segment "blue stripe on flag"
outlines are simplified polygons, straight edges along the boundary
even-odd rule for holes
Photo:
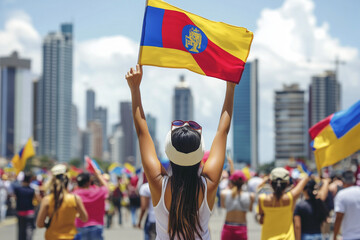
[[[146,8],[146,12],[144,18],[142,33],[141,46],[146,46],[163,47],[162,36],[162,24],[165,11],[164,9],[157,8],[149,6]]]
[[[346,110],[335,113],[330,122],[330,124],[337,138],[341,138],[343,136],[354,127],[358,124],[360,123],[360,99],[359,101]]]

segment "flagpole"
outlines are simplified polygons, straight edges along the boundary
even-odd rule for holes
[[[142,32],[142,30],[144,26],[145,18],[146,11],[148,4],[148,0],[146,0],[145,4],[144,15],[143,20],[143,24],[141,30],[141,36],[139,46],[139,50],[138,59],[137,63],[140,64],[141,48],[141,40],[143,36],[142,35],[143,30]]]

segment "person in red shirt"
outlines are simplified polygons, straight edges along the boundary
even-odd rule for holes
[[[78,188],[73,193],[80,196],[88,213],[88,221],[84,223],[77,219],[76,220],[76,226],[79,234],[82,240],[98,239],[101,240],[103,239],[103,232],[105,209],[105,201],[108,195],[108,185],[104,178],[101,175],[99,171],[96,171],[95,174],[100,186],[94,185],[90,185],[90,174],[85,172],[78,175],[76,179],[77,180]]]

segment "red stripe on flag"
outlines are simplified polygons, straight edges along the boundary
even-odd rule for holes
[[[180,12],[169,10],[165,10],[162,26],[162,28],[163,48],[169,48],[181,50],[187,52],[189,51],[184,47],[184,46],[182,42],[182,32],[183,28],[187,25],[192,25],[196,26],[190,19],[186,14]]]
[[[218,46],[209,39],[206,49],[202,52],[194,54],[191,53],[184,47],[182,40],[182,30],[187,25],[192,25],[196,26],[186,14],[180,12],[169,10],[165,10],[163,21],[162,29],[163,47],[181,50],[191,54],[199,66],[204,71],[205,75],[237,83],[239,83],[245,64],[242,60],[230,54]]]
[[[215,44],[208,39],[208,44],[207,48],[203,52],[196,54],[192,54],[195,60],[207,76],[215,77],[221,79],[229,81],[236,83],[239,83],[241,76],[243,72],[245,63],[240,59],[235,57],[229,53],[225,51]]]
[[[334,114],[332,114],[330,115],[324,119],[317,123],[309,129],[309,133],[311,137],[311,139],[314,139],[325,127],[329,125],[330,121]]]
[[[92,161],[89,157],[85,157],[86,165],[86,170],[90,173],[95,173],[95,169],[92,163]]]

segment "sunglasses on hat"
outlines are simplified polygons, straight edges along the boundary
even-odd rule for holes
[[[199,131],[203,130],[202,129],[202,128],[197,122],[193,121],[173,120],[175,121],[173,121],[171,126],[176,128],[181,127],[187,124],[188,126],[194,130]]]

